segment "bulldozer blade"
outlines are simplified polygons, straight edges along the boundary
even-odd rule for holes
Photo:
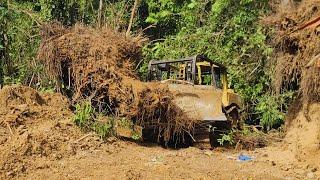
[[[222,90],[216,88],[212,86],[199,85],[177,84],[169,84],[169,90],[174,93],[175,97],[174,102],[184,111],[188,118],[198,121],[227,121],[227,117],[222,110],[222,99],[221,101],[222,94]]]

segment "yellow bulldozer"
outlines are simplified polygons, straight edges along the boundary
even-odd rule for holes
[[[219,135],[230,129],[234,125],[238,124],[241,101],[240,97],[233,90],[228,88],[227,75],[227,68],[219,63],[214,62],[202,55],[196,55],[196,56],[174,60],[149,61],[148,70],[148,81],[159,81],[168,84],[169,90],[175,94],[175,102],[185,113],[188,117],[197,121],[193,135],[193,141],[200,142],[210,141],[211,146],[216,146]]]

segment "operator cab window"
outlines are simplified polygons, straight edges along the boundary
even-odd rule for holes
[[[201,85],[212,85],[212,74],[211,67],[209,66],[204,66],[200,65],[201,75],[202,76],[199,76],[198,68],[196,68],[196,84]],[[199,77],[200,78],[202,79],[200,81]]]
[[[198,62],[193,66],[193,61],[179,61],[177,62],[168,62],[153,64],[150,67],[148,76],[149,81],[161,81],[170,79],[171,80],[185,81],[199,85],[211,85],[216,87],[222,89],[222,70],[220,66],[216,65],[206,61],[202,61]],[[195,68],[195,71],[192,69]]]
[[[213,67],[213,74],[214,84],[217,88],[222,89],[221,73],[221,68],[217,67]]]

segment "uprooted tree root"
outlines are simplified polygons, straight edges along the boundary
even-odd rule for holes
[[[133,123],[144,127],[158,127],[159,137],[163,137],[165,141],[169,141],[170,139],[178,134],[191,133],[193,126],[193,121],[187,118],[179,107],[173,103],[173,94],[169,91],[167,86],[155,83],[149,84],[138,81],[134,70],[141,58],[141,48],[144,40],[141,36],[133,37],[128,37],[121,33],[105,28],[99,30],[80,25],[76,25],[71,28],[66,28],[56,23],[52,23],[43,26],[41,33],[42,41],[39,49],[38,58],[46,64],[47,70],[51,78],[57,82],[57,89],[72,99],[73,103],[78,103],[84,100],[89,100],[94,108],[108,115],[124,117],[133,121]]]
[[[284,138],[282,133],[278,131],[273,132],[265,133],[256,129],[255,127],[252,127],[252,131],[251,129],[249,133],[244,133],[240,131],[236,132],[234,135],[234,140],[236,144],[235,145],[235,149],[240,150],[244,150],[242,149],[249,150],[253,150],[257,148],[262,148],[267,146],[274,142],[280,142]]]
[[[296,98],[289,109],[287,114],[286,123],[287,133],[285,141],[290,142],[290,149],[295,152],[297,157],[303,157],[308,159],[310,154],[319,152],[320,134],[319,106],[320,102],[320,24],[320,0],[303,0],[294,2],[291,6],[285,5],[274,8],[274,14],[264,19],[267,25],[271,26],[275,29],[275,33],[273,37],[274,54],[276,62],[273,63],[276,65],[275,74],[275,86],[278,92],[293,91],[298,92]]]
[[[275,85],[278,92],[289,90],[298,90],[301,103],[308,104],[316,102],[320,102],[320,69],[315,65],[308,66],[309,62],[320,54],[320,32],[319,25],[315,24],[313,27],[312,22],[319,17],[320,7],[320,0],[312,0],[310,1],[304,0],[291,5],[292,7],[288,5],[280,5],[275,8],[275,14],[264,19],[265,23],[270,26],[275,27],[275,31],[273,43],[275,50],[276,67],[275,72]]]

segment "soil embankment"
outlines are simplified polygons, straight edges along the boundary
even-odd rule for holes
[[[320,62],[320,19],[319,15],[320,11],[320,0],[303,0],[301,1],[278,1],[288,3],[280,3],[273,8],[273,14],[262,20],[267,24],[274,28],[275,32],[273,35],[272,43],[274,47],[274,64],[276,65],[274,83],[278,92],[294,91],[298,92],[298,97],[291,106],[287,115],[286,124],[287,134],[285,140],[285,146],[288,153],[293,155],[295,160],[297,160],[302,164],[306,162],[308,164],[318,166],[320,158],[320,67],[318,65]]]

